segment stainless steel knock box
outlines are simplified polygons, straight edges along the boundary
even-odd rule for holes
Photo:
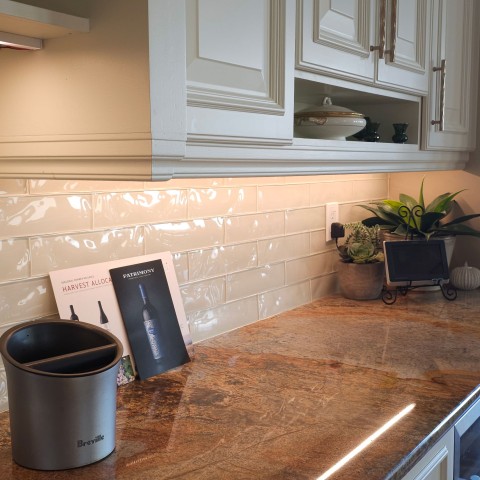
[[[0,338],[0,352],[6,369],[13,459],[23,467],[42,470],[59,470],[83,466],[101,460],[115,449],[116,379],[123,348],[119,340],[107,331],[86,323],[67,320],[37,320],[18,325],[6,331]]]

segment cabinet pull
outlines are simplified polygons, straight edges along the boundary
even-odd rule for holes
[[[431,125],[439,125],[439,131],[444,131],[445,123],[444,118],[445,120],[445,89],[446,67],[446,60],[442,58],[440,67],[433,67],[433,72],[440,72],[440,109],[439,116],[440,116],[439,120],[431,120]]]
[[[383,52],[388,53],[390,58],[390,62],[394,62],[395,58],[396,39],[397,25],[397,0],[392,0],[391,10],[390,27],[390,49]]]
[[[370,45],[370,51],[378,51],[378,58],[383,60],[385,51],[386,27],[386,0],[380,0],[380,20],[379,41],[379,45],[374,46]]]

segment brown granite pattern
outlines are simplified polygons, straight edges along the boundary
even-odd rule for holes
[[[0,414],[0,479],[55,479],[74,478],[131,480],[166,479],[226,480],[277,479],[316,480],[335,463],[408,405],[415,403],[414,410],[329,478],[335,480],[348,478],[372,480],[401,477],[456,418],[449,414],[480,384],[480,292],[460,292],[456,301],[448,302],[437,292],[413,292],[390,307],[379,301],[356,302],[338,297],[330,297],[271,319],[262,321],[196,345],[196,360],[176,370],[149,380],[121,387],[118,394],[117,447],[113,454],[97,464],[64,472],[36,472],[17,466],[11,461],[8,414]]]

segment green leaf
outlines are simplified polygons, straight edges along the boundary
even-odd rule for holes
[[[432,230],[436,223],[440,220],[445,217],[444,213],[431,212],[427,212],[421,216],[420,226],[419,230],[423,232],[425,234]]]
[[[466,215],[459,217],[458,217],[455,219],[442,225],[444,227],[456,224],[465,222],[470,220],[474,218],[480,217],[480,214],[468,214],[470,215]]]
[[[424,185],[425,176],[422,180],[419,195],[419,205],[424,208],[425,208],[424,197],[424,191],[423,193]]]
[[[447,226],[442,226],[434,229],[434,231],[442,234],[457,235],[467,235],[474,236],[480,239],[480,232],[466,225],[460,224],[451,224]]]
[[[399,196],[400,202],[404,203],[410,210],[415,206],[419,204],[419,203],[417,200],[410,196],[405,194],[400,194]]]
[[[452,194],[448,192],[438,196],[426,207],[426,211],[439,212],[446,212],[450,211],[452,202],[455,197],[460,193],[465,190],[461,190],[457,192]]]

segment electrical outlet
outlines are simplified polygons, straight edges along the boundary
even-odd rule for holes
[[[325,205],[326,217],[325,225],[326,227],[326,240],[327,242],[332,240],[331,233],[331,227],[332,223],[339,222],[339,208],[338,203],[328,203]]]

